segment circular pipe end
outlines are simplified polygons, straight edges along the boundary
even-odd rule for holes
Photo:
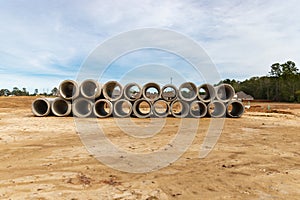
[[[105,99],[112,101],[116,101],[120,99],[122,97],[123,91],[122,85],[119,82],[115,81],[109,81],[105,83],[102,89],[103,95]]]
[[[148,83],[143,86],[142,93],[145,100],[153,102],[159,99],[161,95],[161,90],[159,85],[153,82],[149,82],[151,83]]]
[[[206,104],[201,101],[193,101],[190,105],[190,115],[195,118],[200,118],[204,117],[207,113],[207,108]]]
[[[49,115],[51,110],[51,104],[47,99],[43,98],[37,98],[39,99],[35,99],[32,103],[32,111],[35,116],[41,117]]]
[[[208,103],[214,100],[216,96],[215,88],[212,85],[208,84],[203,84],[198,87],[198,93],[197,91],[198,98],[199,100],[205,103]]]
[[[195,84],[191,82],[186,82],[182,84],[181,84],[178,90],[178,97],[182,100],[187,101],[191,101],[195,100],[195,99],[197,96],[197,88]]]
[[[245,110],[245,108],[242,102],[234,100],[235,101],[232,101],[228,103],[226,108],[227,116],[233,118],[240,118],[243,114]]]
[[[101,86],[96,80],[90,79],[86,79],[88,80],[84,80],[80,85],[80,92],[83,97],[90,99],[94,99],[98,98],[101,94]]]

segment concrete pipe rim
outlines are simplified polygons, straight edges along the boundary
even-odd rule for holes
[[[65,99],[58,97],[59,98],[55,98],[53,101],[51,108],[52,113],[56,116],[60,117],[65,116],[67,116],[71,114],[72,107],[70,102],[65,100]]]
[[[210,84],[206,83],[201,85],[197,88],[197,95],[199,100],[205,103],[208,103],[212,101],[216,98],[216,93],[215,88]],[[204,94],[200,94],[203,92],[200,90],[204,90]]]
[[[80,94],[85,98],[91,99],[95,99],[99,97],[101,94],[101,84],[97,81],[93,79],[87,79],[82,82],[81,81],[80,88]]]
[[[121,99],[121,98],[123,94],[123,88],[121,84],[117,81],[109,81],[105,83],[102,88],[102,91],[104,98],[110,101],[116,101],[120,99]],[[114,90],[117,88],[119,88],[119,92],[118,90],[117,94],[114,94]],[[108,90],[109,89],[111,90]]]
[[[80,118],[86,118],[91,116],[93,112],[93,102],[91,100],[84,98],[78,98],[73,101],[72,106],[73,115]]]
[[[229,84],[222,84],[216,87],[216,96],[218,100],[226,103],[232,100],[235,94],[235,91],[233,87]]]
[[[153,109],[152,111],[155,117],[162,118],[167,117],[170,113],[170,108],[169,103],[165,100],[161,99],[159,100],[158,100],[154,102],[152,107]],[[166,106],[163,112],[158,112],[156,109],[156,105],[160,103],[162,103]]]
[[[130,117],[132,113],[132,109],[133,110],[131,102],[125,99],[121,99],[119,100],[115,102],[114,101],[113,108],[113,115],[117,116],[115,117],[123,118]],[[123,110],[123,104],[126,103],[128,107],[128,111],[127,112]]]
[[[189,104],[187,102],[180,100],[176,100],[172,102],[171,105],[171,112],[172,116],[176,117],[177,118],[184,118],[188,116],[189,112]],[[180,112],[175,112],[174,110],[175,104],[176,104],[179,103],[181,108]]]
[[[163,86],[161,90],[161,95],[162,99],[164,99],[166,101],[171,102],[177,99],[178,97],[178,90],[176,86],[172,84],[167,84]],[[170,93],[172,93],[174,94],[170,97],[171,96],[167,94],[171,91],[163,92],[168,88],[170,88],[174,91]]]
[[[98,100],[94,103],[93,110],[94,115],[99,118],[105,118],[111,116],[113,112],[113,106],[111,102],[109,100],[105,99],[100,99]],[[105,105],[107,105],[108,109],[108,111],[105,109]]]
[[[142,91],[143,98],[148,101],[153,102],[157,100],[161,97],[161,89],[159,85],[159,84],[152,82],[148,82],[150,83],[147,83],[143,86]],[[151,89],[149,88],[154,88],[156,90],[153,94],[153,98],[147,96],[149,95],[148,93],[147,95],[147,90]],[[157,92],[157,94],[154,93]],[[151,93],[149,94],[151,95]]]
[[[232,118],[239,118],[244,114],[245,110],[245,108],[242,102],[235,100],[233,101],[231,101],[227,104],[226,109],[227,116],[228,116]],[[231,109],[229,108],[232,107]]]
[[[195,118],[202,118],[206,116],[207,112],[207,107],[205,103],[201,101],[193,101],[190,106],[190,115]],[[199,108],[200,112],[194,111],[192,110],[194,105],[194,104],[198,104],[197,105]]]
[[[79,88],[77,82],[72,80],[65,80],[61,82],[59,86],[59,93],[61,97],[67,100],[71,100],[76,98],[78,97],[80,92],[79,93]]]
[[[181,84],[178,90],[178,95],[179,99],[183,100],[184,101],[192,101],[196,99],[197,97],[197,87],[194,83],[190,82],[185,82]],[[187,94],[183,94],[183,89]],[[188,94],[189,92],[191,94]],[[188,90],[185,90],[186,89]],[[185,95],[187,96],[184,96]]]
[[[150,117],[152,113],[153,107],[151,102],[145,99],[138,99],[138,100],[134,102],[133,107],[133,113],[134,113],[136,117],[141,118],[146,118]],[[140,105],[145,102],[149,107],[149,111],[145,113],[143,113],[140,109]]]
[[[226,108],[225,104],[221,101],[216,100],[214,101],[213,101],[207,105],[207,115],[214,118],[221,118],[226,116]],[[214,106],[213,110],[211,113],[212,106]]]
[[[124,86],[123,93],[124,91],[124,96],[127,100],[132,101],[134,101],[141,98],[142,94],[142,89],[140,85],[136,83],[132,82],[133,83],[129,83]],[[130,90],[132,87],[136,87],[135,89],[139,90],[136,92],[132,92],[137,95],[133,97],[134,96],[130,95]]]
[[[35,116],[40,117],[48,116],[50,114],[51,110],[51,105],[50,101],[45,98],[39,98],[35,99],[32,103],[32,111]]]

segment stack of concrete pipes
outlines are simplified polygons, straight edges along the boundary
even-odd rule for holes
[[[59,87],[59,91],[60,97],[54,98],[38,98],[32,104],[32,111],[35,116],[46,116],[50,114],[57,116],[66,116],[87,117],[94,117],[103,118],[112,116],[117,117],[136,117],[140,118],[155,117],[162,118],[172,116],[177,118],[190,117],[194,118],[211,117],[217,118],[226,117],[238,118],[242,116],[244,112],[244,107],[241,102],[233,99],[235,92],[232,86],[228,84],[224,84],[214,87],[209,84],[203,84],[198,87],[193,82],[186,82],[181,84],[179,88],[171,84],[167,84],[161,88],[158,84],[153,82],[145,84],[143,87],[135,83],[129,83],[123,87],[118,81],[110,81],[102,85],[94,80],[88,79],[79,84],[75,81],[71,80],[66,80],[61,83]]]

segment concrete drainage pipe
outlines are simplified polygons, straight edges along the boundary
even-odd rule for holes
[[[198,98],[199,100],[205,103],[208,103],[214,100],[216,96],[215,88],[212,85],[208,84],[203,84],[198,87],[198,94],[197,92]]]
[[[83,98],[79,98],[75,100],[74,99],[72,106],[72,111],[74,116],[82,118],[89,117],[93,112],[93,102],[90,100]]]
[[[222,84],[216,87],[216,95],[217,99],[225,103],[230,101],[234,96],[235,92],[233,87],[231,85],[227,84]]]
[[[113,106],[111,102],[105,99],[100,99],[94,103],[93,111],[96,117],[103,118],[108,117],[112,114],[113,110]]]
[[[154,110],[152,110],[155,117],[163,118],[168,116],[170,112],[170,107],[168,103],[164,100],[159,100],[155,101],[152,108]]]
[[[59,88],[59,93],[61,97],[67,100],[71,100],[74,99],[79,96],[79,89],[78,85],[75,81],[71,80],[64,80],[64,81],[60,83]]]
[[[136,117],[141,118],[146,118],[151,116],[152,106],[152,105],[149,100],[143,99],[138,99],[138,100],[134,102],[133,107],[133,113],[134,113]]]
[[[92,79],[88,79],[84,81],[80,84],[80,92],[83,97],[90,99],[94,99],[98,98],[101,94],[101,85],[96,81]]]
[[[178,93],[179,99],[186,101],[193,101],[197,96],[197,88],[195,84],[191,82],[184,82],[186,83],[181,84],[179,88]]]
[[[109,82],[105,83],[102,89],[102,90],[104,97],[105,98],[111,101],[116,101],[120,99],[122,97],[123,91],[122,85],[119,82],[115,81],[107,81]]]
[[[170,102],[176,100],[178,95],[178,90],[175,85],[170,84],[166,84],[168,85],[163,86],[161,90],[161,97],[166,101]]]
[[[52,113],[56,116],[67,116],[71,114],[72,107],[70,102],[63,99],[63,98],[57,97],[59,98],[55,98],[52,104],[51,109]]]
[[[54,99],[48,98],[37,98],[39,99],[35,99],[32,104],[32,111],[35,116],[41,117],[49,115],[51,111],[51,107],[53,100]]]
[[[174,117],[179,118],[183,118],[188,116],[189,112],[189,104],[186,102],[180,100],[176,100],[171,103],[171,113]]]
[[[123,118],[127,117],[131,117],[130,116],[132,112],[132,105],[130,101],[123,99],[121,99],[115,102],[113,107],[114,109],[114,115],[117,117]]]
[[[161,95],[161,90],[159,85],[153,82],[149,82],[151,83],[148,83],[144,85],[142,90],[143,96],[145,100],[154,102],[155,101],[159,99]]]
[[[226,111],[226,107],[224,103],[220,101],[216,100],[213,101],[207,105],[207,114],[209,117],[218,118],[225,117]]]
[[[190,105],[190,115],[195,118],[200,118],[204,117],[207,113],[207,108],[206,104],[201,101],[193,101]]]
[[[227,116],[234,118],[240,118],[243,114],[245,110],[243,103],[239,101],[233,100],[234,101],[230,101],[227,105],[227,109],[226,107],[227,112]]]
[[[134,101],[141,98],[142,94],[142,90],[140,86],[136,83],[128,83],[128,84],[124,86],[124,96],[127,100],[132,101]]]

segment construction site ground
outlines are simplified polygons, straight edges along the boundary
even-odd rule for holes
[[[123,172],[111,168],[103,164],[89,154],[76,132],[74,117],[34,117],[31,111],[31,103],[37,97],[0,97],[0,199],[146,199],[290,199],[300,199],[300,104],[276,103],[250,103],[250,107],[241,118],[236,119],[226,118],[222,133],[215,147],[206,158],[199,159],[199,151],[211,119],[207,118],[200,119],[197,134],[192,144],[180,158],[169,166],[157,171],[139,174]],[[114,118],[97,119],[105,128],[111,141],[117,143],[125,150],[139,153],[143,151],[154,150],[165,145],[173,138],[177,131],[180,119],[170,117],[166,119],[166,128],[150,139],[132,138],[122,132],[115,122]],[[133,122],[143,125],[148,123],[150,119],[142,119],[132,118]]]

